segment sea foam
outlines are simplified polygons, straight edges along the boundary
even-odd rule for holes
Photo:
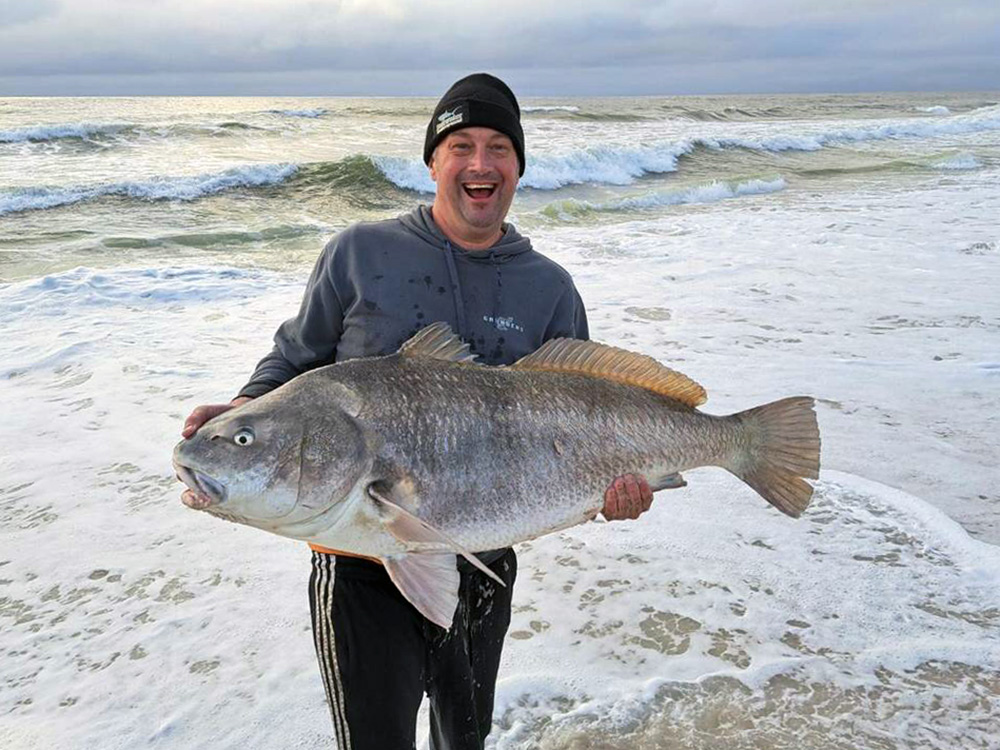
[[[266,278],[269,287],[283,283],[286,277],[273,272],[229,267],[214,268],[193,266],[179,267],[160,267],[151,268],[120,268],[103,270],[81,267],[31,280],[0,285],[0,314],[11,315],[27,313],[33,316],[72,316],[78,314],[80,308],[127,306],[155,307],[182,302],[200,303],[259,295],[262,279]]]

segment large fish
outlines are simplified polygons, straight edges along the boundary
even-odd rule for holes
[[[349,361],[311,370],[270,393],[212,419],[173,451],[177,476],[198,494],[189,506],[274,533],[381,560],[402,594],[430,620],[448,629],[458,600],[457,554],[493,576],[471,553],[505,547],[582,523],[601,509],[605,490],[615,477],[628,473],[644,475],[654,490],[685,485],[680,472],[707,464],[728,469],[786,515],[799,516],[810,500],[813,487],[802,478],[818,477],[820,439],[811,397],[789,398],[728,416],[707,415],[694,408],[706,400],[703,387],[649,357],[596,343],[565,339],[553,340],[509,367],[480,366],[447,325],[439,322],[422,330],[393,355]]]

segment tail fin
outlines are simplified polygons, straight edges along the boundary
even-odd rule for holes
[[[813,399],[809,397],[794,397],[781,400],[732,415],[744,424],[744,438],[741,442],[744,447],[727,468],[754,489],[771,504],[789,516],[798,517],[805,509],[811,500],[813,489],[803,478],[818,478],[820,463],[820,437]]]

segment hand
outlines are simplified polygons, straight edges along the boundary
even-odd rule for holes
[[[608,521],[631,519],[636,519],[642,513],[650,509],[653,498],[653,494],[647,481],[644,477],[632,474],[626,474],[615,479],[605,492],[604,501],[604,506],[601,512]]]
[[[227,411],[252,400],[250,397],[237,397],[227,404],[222,404],[202,405],[195,408],[185,421],[182,431],[182,436],[186,439],[191,438],[200,428],[204,424],[211,419]]]
[[[248,397],[237,397],[227,404],[202,405],[195,408],[185,421],[182,431],[182,436],[186,439],[191,438],[203,424],[218,415],[252,400]],[[183,491],[181,497],[183,503],[187,506],[194,509],[203,509],[212,504],[211,499],[204,495],[189,488]]]

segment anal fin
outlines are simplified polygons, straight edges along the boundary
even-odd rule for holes
[[[680,473],[674,473],[648,477],[648,482],[652,491],[654,492],[666,489],[677,489],[687,486],[687,483]]]

